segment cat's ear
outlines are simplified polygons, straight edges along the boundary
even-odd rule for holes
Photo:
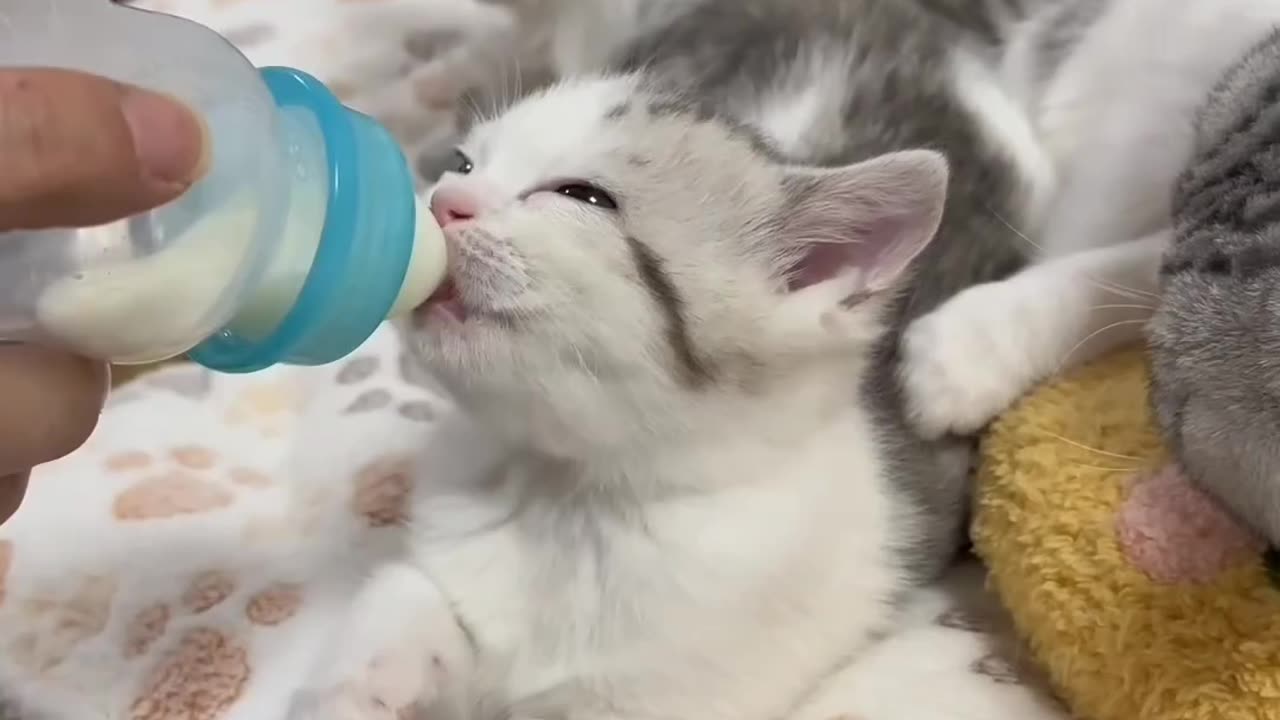
[[[854,276],[853,294],[871,294],[890,287],[911,261],[926,247],[938,229],[945,202],[948,173],[947,160],[939,153],[926,150],[912,150],[888,154],[848,166],[832,168],[788,168],[783,183],[786,198],[781,222],[788,261],[788,279],[790,290],[798,290],[838,277]]]

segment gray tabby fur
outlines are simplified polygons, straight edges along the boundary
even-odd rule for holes
[[[1157,419],[1191,479],[1273,543],[1280,543],[1280,30],[1255,47],[1228,74],[1203,107],[1197,125],[1196,153],[1174,196],[1175,241],[1166,253],[1161,271],[1162,302],[1148,330],[1152,359],[1152,398]]]

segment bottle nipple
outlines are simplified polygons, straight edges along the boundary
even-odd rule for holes
[[[446,244],[442,230],[424,201],[420,197],[416,202],[417,207],[414,242],[408,268],[400,290],[387,317],[397,317],[409,312],[427,300],[443,281],[446,273],[447,263]]]

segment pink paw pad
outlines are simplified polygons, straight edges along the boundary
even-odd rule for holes
[[[1189,483],[1177,465],[1171,464],[1136,478],[1117,516],[1117,533],[1121,547],[1129,561],[1155,581],[1168,584],[1210,582],[1222,572],[1240,564],[1242,560],[1256,557],[1265,548],[1260,539],[1242,527],[1209,497]]]

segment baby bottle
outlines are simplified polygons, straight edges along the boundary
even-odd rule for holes
[[[278,363],[321,364],[341,358],[366,340],[385,318],[420,304],[442,279],[445,243],[430,213],[418,207],[412,175],[395,139],[375,121],[342,105],[318,80],[298,70],[276,67],[257,70],[232,45],[206,27],[175,17],[111,4],[106,0],[4,0],[0,20],[0,66],[44,66],[86,71],[176,97],[196,110],[207,124],[211,146],[208,174],[179,199],[151,212],[98,227],[0,233],[0,340],[53,344],[122,365],[151,362],[186,353],[198,363],[223,372],[250,372]]]

